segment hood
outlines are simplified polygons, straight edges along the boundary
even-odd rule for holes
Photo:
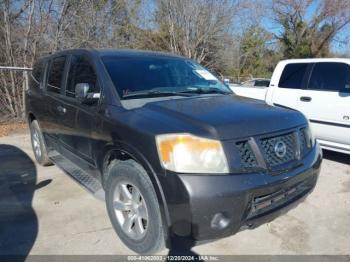
[[[212,96],[201,96],[179,99],[173,99],[149,103],[142,108],[148,111],[153,111],[159,120],[170,125],[176,125],[185,132],[192,133],[196,135],[206,135],[214,138],[223,140],[230,139],[237,139],[257,135],[279,131],[307,123],[305,117],[300,113],[296,111],[267,105],[265,102],[233,95],[216,95]],[[144,112],[147,114],[153,112]]]

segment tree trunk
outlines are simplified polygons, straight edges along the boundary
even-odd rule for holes
[[[3,11],[3,17],[5,32],[4,36],[5,40],[5,52],[7,60],[8,61],[10,66],[15,66],[11,38],[11,28],[9,15],[10,5],[9,1],[6,1],[4,10]],[[10,70],[9,72],[10,76],[11,86],[11,92],[12,96],[11,100],[11,104],[13,104],[15,112],[15,117],[18,117],[21,110],[20,111],[19,96],[20,96],[17,88],[16,87],[14,72]]]

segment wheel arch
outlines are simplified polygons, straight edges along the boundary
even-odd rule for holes
[[[36,120],[36,115],[35,117],[34,113],[30,112],[28,112],[27,117],[27,121],[29,124],[34,120]]]
[[[102,175],[101,180],[103,186],[105,189],[105,184],[107,180],[107,171],[110,163],[114,160],[118,160],[122,161],[131,159],[141,165],[145,170],[150,179],[155,190],[159,205],[162,218],[164,225],[166,240],[165,238],[167,248],[170,244],[168,228],[170,227],[171,223],[167,205],[165,199],[164,193],[160,182],[154,170],[149,162],[144,156],[131,146],[124,144],[117,146],[113,144],[109,144],[105,146],[102,154],[99,157],[98,161],[101,174]]]

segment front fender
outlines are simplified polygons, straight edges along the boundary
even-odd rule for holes
[[[163,223],[164,223],[165,235],[167,236],[166,241],[167,247],[169,244],[168,238],[169,234],[168,229],[171,224],[170,217],[167,205],[162,187],[156,173],[149,162],[146,157],[133,146],[121,141],[110,143],[106,144],[98,158],[99,168],[102,175],[101,180],[104,188],[106,180],[107,182],[106,169],[113,154],[122,155],[125,157],[133,159],[137,162],[145,169],[151,180],[156,193],[159,205]]]

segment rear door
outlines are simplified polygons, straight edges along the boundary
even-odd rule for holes
[[[282,72],[280,77],[278,79],[274,79],[274,76],[271,81],[271,85],[269,89],[273,90],[273,94],[269,94],[270,98],[268,100],[272,99],[272,104],[279,106],[289,107],[290,108],[297,109],[298,105],[298,101],[299,95],[300,90],[305,87],[306,79],[307,72],[309,65],[308,63],[290,63],[285,65]],[[278,68],[275,69],[278,70]]]
[[[33,65],[33,70],[30,74],[29,83],[29,88],[26,92],[26,108],[27,112],[33,113],[38,121],[41,129],[45,135],[45,129],[46,107],[46,101],[44,93],[45,77],[46,72],[47,68],[47,60],[39,60]]]
[[[67,57],[64,55],[62,56],[54,57],[50,62],[48,68],[47,77],[47,81],[45,93],[45,103],[44,107],[45,114],[43,123],[48,142],[57,142],[59,137],[62,133],[66,132],[65,127],[62,123],[62,119],[66,113],[61,103],[63,88],[65,80],[65,74]]]
[[[298,109],[308,117],[311,123],[314,134],[319,139],[333,143],[337,143],[350,146],[350,65],[345,63],[337,62],[321,62],[312,64],[312,69],[308,84],[307,89],[299,91]]]

